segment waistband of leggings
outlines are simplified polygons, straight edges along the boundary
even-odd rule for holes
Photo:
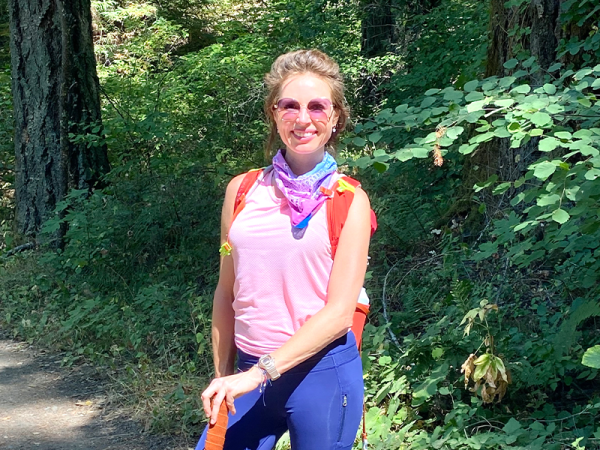
[[[333,341],[316,354],[288,371],[291,372],[302,370],[303,366],[315,366],[310,370],[323,370],[342,365],[352,360],[357,357],[357,344],[354,334],[350,331],[345,335]],[[237,351],[239,364],[252,365],[258,362],[259,357],[248,354],[238,349]]]

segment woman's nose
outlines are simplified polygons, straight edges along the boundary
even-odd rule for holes
[[[300,110],[298,114],[297,121],[297,122],[302,123],[310,123],[311,119],[307,108],[304,107],[300,107]]]

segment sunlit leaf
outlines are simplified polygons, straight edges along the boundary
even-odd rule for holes
[[[556,209],[552,214],[552,219],[560,224],[563,224],[569,220],[570,216],[565,210],[561,209]]]

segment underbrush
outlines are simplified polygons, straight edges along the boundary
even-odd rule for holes
[[[600,448],[600,390],[598,386],[598,370],[582,366],[581,361],[584,350],[600,341],[600,334],[592,317],[600,312],[597,303],[598,293],[595,289],[573,300],[549,273],[516,269],[503,257],[476,262],[470,258],[469,249],[460,243],[460,238],[447,233],[430,251],[400,259],[374,276],[373,282],[379,284],[374,297],[383,299],[375,313],[376,323],[365,328],[363,359],[366,377],[367,424],[373,448],[448,449],[493,449],[516,448],[539,449]]]
[[[210,337],[210,317],[213,291],[217,281],[220,204],[218,200],[225,188],[213,177],[181,176],[175,180],[172,175],[155,173],[155,184],[150,185],[143,179],[114,181],[109,188],[89,194],[75,190],[57,207],[65,210],[65,217],[47,221],[44,232],[46,244],[51,244],[54,231],[63,223],[68,225],[64,248],[55,252],[44,247],[37,251],[17,253],[0,261],[0,326],[14,337],[65,352],[63,363],[69,365],[89,360],[117,374],[115,381],[124,403],[128,404],[148,429],[196,435],[199,431],[199,393],[212,372]]]

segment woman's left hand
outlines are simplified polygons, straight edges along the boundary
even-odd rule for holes
[[[259,387],[263,380],[263,373],[258,367],[254,366],[248,371],[228,376],[213,379],[207,389],[203,392],[201,396],[205,413],[210,419],[211,426],[216,422],[221,403],[225,401],[230,412],[235,415],[234,399],[239,397]]]

